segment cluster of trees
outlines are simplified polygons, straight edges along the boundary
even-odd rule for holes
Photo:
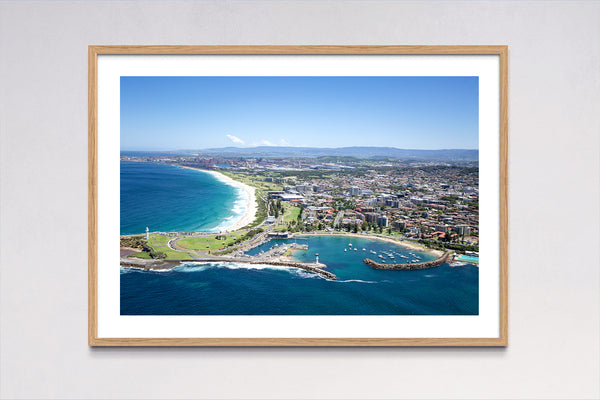
[[[301,223],[301,215],[300,213],[297,219],[298,220],[293,220],[288,222],[287,225],[287,230],[291,232],[298,232],[305,231],[307,226]]]
[[[259,233],[263,232],[265,230],[262,228],[254,228],[245,233],[244,235],[229,243],[226,245],[229,247],[240,244],[252,238]],[[227,237],[223,236],[222,236],[223,240]],[[219,239],[219,235],[215,238]]]
[[[153,259],[162,259],[166,258],[166,253],[157,251],[154,251],[152,248],[149,252],[150,257]]]
[[[442,196],[440,199],[440,200],[448,202],[450,204],[456,204],[458,201],[458,196]]]
[[[350,210],[354,210],[356,208],[356,204],[354,201],[345,199],[336,199],[334,203],[334,207],[337,211],[342,210],[346,210],[346,209]]]
[[[256,235],[264,231],[264,228],[254,228],[245,233],[244,235],[234,241],[227,244],[227,248],[219,251],[215,251],[211,254],[220,255],[224,255],[232,253],[235,249],[234,246],[242,243],[252,238]]]
[[[365,221],[361,225],[361,230],[366,231],[372,231],[376,233],[383,234],[384,232],[388,234],[389,235],[391,235],[392,231],[391,227],[384,228],[383,226],[379,226],[378,224]]]
[[[468,245],[456,243],[438,241],[436,240],[423,240],[420,242],[429,248],[442,250],[447,249],[455,250],[460,253],[464,253],[466,251],[479,251],[479,247],[475,245]]]
[[[122,247],[128,247],[142,250],[142,252],[147,253],[153,259],[162,259],[166,258],[166,253],[154,250],[148,243],[143,236],[135,236],[131,237],[124,237],[120,238],[120,242]]]
[[[259,225],[264,222],[267,216],[267,201],[264,199],[265,193],[261,191],[257,190],[256,192],[257,196],[257,204],[258,204],[255,221],[251,224],[246,227],[254,227]]]
[[[143,249],[147,244],[146,240],[141,236],[133,236],[131,237],[122,237],[120,238],[120,242],[122,247],[128,247],[132,248]]]
[[[249,240],[258,234],[264,231],[264,229],[262,228],[254,228],[245,233],[244,235],[232,242],[227,245],[230,246],[237,245],[245,241]]]
[[[284,212],[284,207],[280,199],[275,200],[271,199],[268,204],[269,212],[277,218]]]

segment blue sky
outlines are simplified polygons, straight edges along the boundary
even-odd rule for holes
[[[325,147],[368,146],[386,146],[409,149],[478,149],[478,77],[121,77],[121,133],[121,150],[171,150],[198,149],[233,146],[248,147],[263,145]]]

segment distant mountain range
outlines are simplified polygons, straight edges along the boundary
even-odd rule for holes
[[[406,159],[435,160],[457,160],[474,161],[478,160],[478,150],[462,149],[425,150],[407,149],[400,149],[392,147],[347,147],[333,148],[299,147],[261,146],[245,148],[230,147],[199,150],[199,153],[206,154],[215,154],[233,156],[292,157],[311,157],[332,156],[366,158],[383,158]]]
[[[468,149],[452,149],[430,150],[402,149],[391,147],[351,147],[329,148],[303,147],[262,146],[256,147],[234,147],[214,148],[199,150],[166,151],[159,152],[143,151],[145,152],[127,151],[120,152],[124,155],[144,155],[148,156],[155,155],[185,155],[194,154],[242,157],[320,157],[327,156],[369,158],[382,158],[450,161],[478,161],[478,150]]]

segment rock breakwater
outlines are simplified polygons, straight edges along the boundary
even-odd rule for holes
[[[395,264],[387,264],[379,263],[371,259],[367,258],[363,260],[364,263],[375,269],[396,270],[416,270],[430,268],[438,266],[446,262],[450,262],[453,257],[450,251],[446,251],[442,256],[434,260],[425,262],[417,263]]]

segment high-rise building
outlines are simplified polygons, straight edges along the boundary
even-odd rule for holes
[[[455,232],[460,235],[464,235],[466,236],[470,235],[470,227],[467,225],[457,225],[454,229]]]
[[[376,213],[372,212],[368,212],[366,213],[365,214],[365,218],[367,222],[372,223],[376,223],[379,215]]]
[[[406,222],[404,221],[394,221],[393,224],[393,228],[400,230],[406,229]]]
[[[446,233],[448,230],[448,226],[446,225],[441,225],[437,224],[439,225],[435,225],[435,231],[438,232],[442,232]]]

